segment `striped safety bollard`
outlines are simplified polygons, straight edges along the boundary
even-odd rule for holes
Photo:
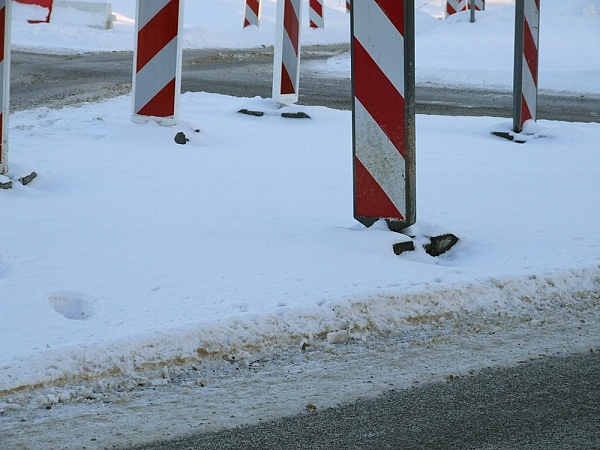
[[[351,15],[352,33],[353,138],[354,190],[354,217],[367,227],[380,219],[385,219],[391,230],[400,231],[416,222],[415,179],[415,122],[414,99],[415,84],[414,73],[414,2],[410,0],[361,0],[354,3]]]
[[[9,104],[10,73],[11,11],[11,0],[0,0],[0,26],[2,29],[0,33],[2,41],[0,44],[0,66],[1,88],[0,101],[1,105],[0,116],[0,174],[4,174],[8,172],[8,136]]]
[[[446,0],[446,17],[447,17],[461,11],[465,11],[467,7],[466,4],[469,0]]]
[[[274,45],[274,61],[272,95],[273,100],[280,104],[287,105],[297,102],[298,98],[300,58],[300,27],[302,0],[277,0],[276,13],[276,33]]]
[[[181,44],[179,36],[182,25],[183,0],[137,0],[136,17],[136,30],[133,75],[133,109],[132,120],[137,123],[143,123],[151,119],[162,125],[173,125],[177,123],[181,77]]]
[[[324,28],[324,23],[323,0],[309,0],[309,24],[310,28]]]
[[[478,11],[484,11],[485,9],[485,0],[475,0],[475,10]],[[470,0],[467,0],[465,9],[469,10],[470,8]]]
[[[258,27],[260,22],[261,8],[261,0],[246,0],[245,5],[245,14],[244,19],[243,28],[253,25]]]
[[[538,79],[538,64],[539,56],[538,52],[539,36],[539,0],[517,0],[515,18],[515,44],[514,67],[513,98],[513,131],[520,132],[524,123],[528,120],[536,121],[537,111]]]

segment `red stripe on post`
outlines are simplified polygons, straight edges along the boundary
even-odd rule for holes
[[[315,0],[310,0],[310,8],[314,10],[319,16],[322,16],[323,14],[322,5],[319,1]]]
[[[299,21],[292,4],[290,0],[285,0],[284,28],[289,37],[292,44],[294,48],[296,55],[298,54],[298,47],[299,25]]]
[[[356,156],[355,159],[354,171],[356,192],[354,208],[357,216],[371,217],[394,218],[404,220],[403,216],[395,206],[381,187]]]
[[[137,61],[136,70],[138,72],[163,48],[173,39],[177,36],[178,28],[179,0],[170,0],[168,4],[151,19],[138,33],[138,42],[143,42],[145,45],[138,45]]]
[[[525,121],[532,119],[533,117],[529,107],[523,94],[522,93],[521,100],[521,114],[520,127],[521,125],[521,128]]]
[[[280,89],[280,93],[283,94],[294,94],[295,92],[294,86],[292,82],[291,78],[284,64],[282,64],[281,84]]]
[[[354,72],[354,82],[355,96],[379,125],[383,131],[403,157],[405,152],[405,102],[402,96],[378,66],[358,40],[354,37],[354,66],[361,69]]]
[[[175,101],[175,79],[173,79],[164,87],[143,107],[140,110],[137,114],[145,116],[166,117],[173,116],[175,113],[174,107]]]
[[[537,87],[538,73],[538,51],[530,26],[525,18],[524,34],[523,53],[526,61],[534,81]]]
[[[404,36],[404,9],[403,11],[404,2],[396,0],[375,0],[375,2],[381,9],[390,20],[400,33]]]
[[[258,16],[259,10],[259,4],[258,0],[247,0],[247,4],[250,8],[255,14],[257,16]]]

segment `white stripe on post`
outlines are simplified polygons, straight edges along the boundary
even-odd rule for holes
[[[10,76],[10,62],[11,22],[11,0],[0,0],[0,26],[2,29],[0,32],[1,39],[0,46],[0,73],[1,81],[0,104],[0,174],[4,174],[8,172],[8,142],[9,100]]]
[[[309,24],[310,28],[324,28],[323,0],[309,0]]]
[[[179,98],[181,78],[181,42],[179,37],[182,23],[183,0],[137,0],[136,15],[136,30],[133,75],[133,108],[132,121],[142,123],[152,119],[163,125],[173,125],[177,123]]]
[[[301,10],[302,4],[301,0],[277,0],[276,15],[276,33],[274,47],[274,61],[272,95],[273,100],[281,104],[288,105],[297,102],[298,98],[300,55],[300,30]]]
[[[467,6],[466,4],[469,0],[447,0],[446,3],[446,17],[457,13],[458,12],[466,10]]]
[[[261,8],[261,4],[260,0],[246,0],[245,5],[245,15],[244,19],[243,28],[253,25],[258,27],[260,22]]]
[[[528,120],[536,121],[537,115],[539,40],[539,0],[518,0],[516,4],[515,35],[515,52],[514,103],[513,129],[517,132],[521,131],[524,123]]]
[[[385,219],[392,230],[400,231],[416,222],[415,184],[415,126],[414,103],[414,5],[412,0],[362,0],[354,2],[351,14],[352,33],[353,126],[354,180],[354,218],[368,227],[380,219]]]

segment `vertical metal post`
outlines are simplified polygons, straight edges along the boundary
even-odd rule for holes
[[[261,4],[260,0],[246,0],[245,5],[245,13],[244,17],[243,28],[253,25],[258,27],[260,23],[261,8]]]
[[[176,125],[178,118],[178,111],[181,77],[181,59],[182,55],[180,33],[182,26],[183,0],[137,0],[136,15],[136,28],[134,54],[133,81],[133,106],[132,121],[142,123],[152,119],[162,125]]]
[[[4,174],[8,172],[8,150],[9,138],[8,134],[9,110],[10,72],[10,54],[11,32],[11,8],[12,0],[0,0],[0,64],[1,91],[0,98],[0,174]]]
[[[475,0],[469,0],[470,2],[470,23],[474,23],[475,21],[475,11],[476,7],[475,4]]]
[[[514,68],[513,91],[513,131],[520,132],[526,120],[536,120],[537,116],[538,72],[539,18],[539,0],[516,0],[515,25]]]
[[[517,132],[521,132],[521,108],[523,59],[522,55],[523,45],[523,34],[524,0],[516,0],[515,5],[515,27],[514,50],[514,61],[513,84],[513,131]]]
[[[358,0],[353,3],[351,13],[352,43],[353,134],[354,218],[366,226],[370,226],[378,220],[385,219],[392,231],[400,231],[416,222],[415,166],[414,53],[414,2],[410,0]]]
[[[287,105],[297,102],[298,97],[300,59],[300,25],[302,5],[302,0],[277,0],[276,11],[276,34],[274,44],[274,60],[272,94],[273,100],[280,104]]]

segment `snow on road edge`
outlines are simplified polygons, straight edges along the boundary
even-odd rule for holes
[[[135,378],[168,366],[186,366],[209,360],[250,361],[266,354],[275,354],[316,341],[333,344],[350,340],[360,340],[372,336],[404,336],[408,341],[428,333],[450,334],[466,324],[476,332],[480,329],[500,328],[510,323],[527,323],[533,328],[541,326],[553,317],[575,318],[597,308],[600,295],[600,265],[587,268],[561,271],[551,274],[496,278],[473,282],[434,287],[409,293],[393,290],[366,298],[350,298],[311,309],[280,311],[272,314],[245,316],[168,332],[102,345],[79,347],[58,352],[47,350],[41,354],[25,357],[10,366],[0,367],[0,398],[22,391],[49,386],[57,386],[121,375]]]

